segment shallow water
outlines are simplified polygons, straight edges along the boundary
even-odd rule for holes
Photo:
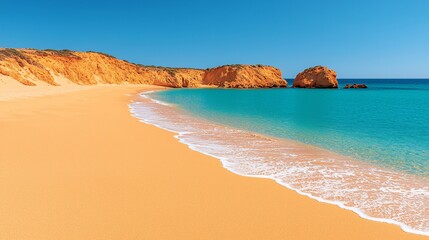
[[[179,133],[178,138],[196,150],[221,159],[225,167],[241,175],[271,178],[283,185],[320,201],[329,202],[354,211],[366,218],[401,225],[404,230],[427,235],[429,231],[429,106],[429,80],[348,80],[347,82],[366,83],[371,88],[354,90],[285,89],[247,90],[195,89],[172,90],[143,94],[141,99],[130,105],[132,113],[143,121]]]

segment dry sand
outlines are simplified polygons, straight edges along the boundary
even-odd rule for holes
[[[190,150],[187,146],[179,143],[171,133],[143,123],[130,116],[127,106],[133,94],[146,87],[140,86],[112,86],[74,92],[61,92],[57,95],[0,101],[0,239],[39,240],[77,239],[81,240],[116,239],[305,239],[429,239],[424,237],[406,233],[397,226],[365,220],[354,213],[304,197],[270,180],[243,177],[234,174],[223,168],[218,160]],[[46,92],[34,95],[54,94]]]

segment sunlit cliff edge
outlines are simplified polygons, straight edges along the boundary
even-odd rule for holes
[[[177,68],[146,66],[125,61],[103,53],[93,52],[79,52],[67,50],[45,50],[0,48],[0,83],[13,83],[30,86],[47,85],[55,86],[68,85],[127,84],[146,84],[177,88],[186,87],[213,87],[236,88],[259,88],[286,87],[287,83],[283,78],[280,70],[271,66],[255,65],[228,65],[207,69]]]

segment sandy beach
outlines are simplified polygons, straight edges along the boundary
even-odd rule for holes
[[[363,219],[355,213],[305,197],[270,180],[244,177],[236,175],[223,168],[219,160],[191,150],[185,145],[178,142],[173,133],[140,122],[129,114],[128,105],[138,91],[158,87],[137,85],[74,87],[27,87],[27,92],[19,91],[13,86],[0,86],[0,239],[40,240],[59,239],[101,240],[110,239],[428,239],[427,237],[406,233],[397,226]]]

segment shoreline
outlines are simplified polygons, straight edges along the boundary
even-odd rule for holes
[[[358,215],[362,218],[367,220],[391,224],[400,227],[405,232],[425,236],[429,236],[429,232],[417,230],[406,224],[389,218],[385,218],[370,216],[361,209],[354,206],[347,206],[344,202],[326,199],[301,190],[282,180],[273,176],[248,174],[238,171],[232,166],[228,166],[228,158],[223,156],[212,154],[199,148],[192,143],[186,140],[183,136],[189,134],[189,133],[170,128],[150,119],[146,119],[138,114],[139,106],[132,106],[141,102],[135,100],[129,106],[131,115],[146,124],[149,124],[164,130],[174,133],[174,137],[180,142],[188,146],[191,150],[196,151],[211,157],[215,158],[221,162],[223,167],[229,171],[240,176],[255,178],[263,178],[271,180],[282,186],[294,191],[299,194],[310,198],[322,203],[326,203],[334,205],[342,209],[350,211]],[[404,175],[409,180],[414,179],[415,181],[422,182],[427,179],[421,179],[421,177],[376,165],[360,161],[353,158],[344,156],[326,149],[306,144],[295,140],[279,138],[241,129],[239,131],[247,132],[252,135],[262,138],[266,138],[289,143],[301,145],[310,151],[314,149],[325,152],[331,155],[335,158],[339,157],[348,159],[366,168],[377,168],[384,172],[392,172],[400,175]],[[171,106],[170,103],[163,102],[147,95],[156,91],[150,90],[152,91],[144,91],[138,94],[138,96],[164,106]],[[220,123],[210,121],[179,110],[180,114],[184,114],[199,120],[210,122],[215,126],[222,126],[229,129],[234,128]],[[159,92],[163,90],[155,90]],[[175,116],[171,118],[177,119]]]
[[[130,115],[127,105],[135,94],[150,86],[114,86],[105,88],[25,99],[17,99],[0,102],[1,130],[6,136],[0,143],[4,148],[1,153],[0,174],[3,179],[0,183],[0,237],[6,239],[125,239],[129,238],[152,239],[281,239],[287,238],[297,239],[428,239],[422,236],[406,233],[394,225],[369,221],[333,205],[321,203],[297,193],[267,179],[243,178],[223,168],[218,160],[194,151],[176,140],[173,133],[142,123]]]

